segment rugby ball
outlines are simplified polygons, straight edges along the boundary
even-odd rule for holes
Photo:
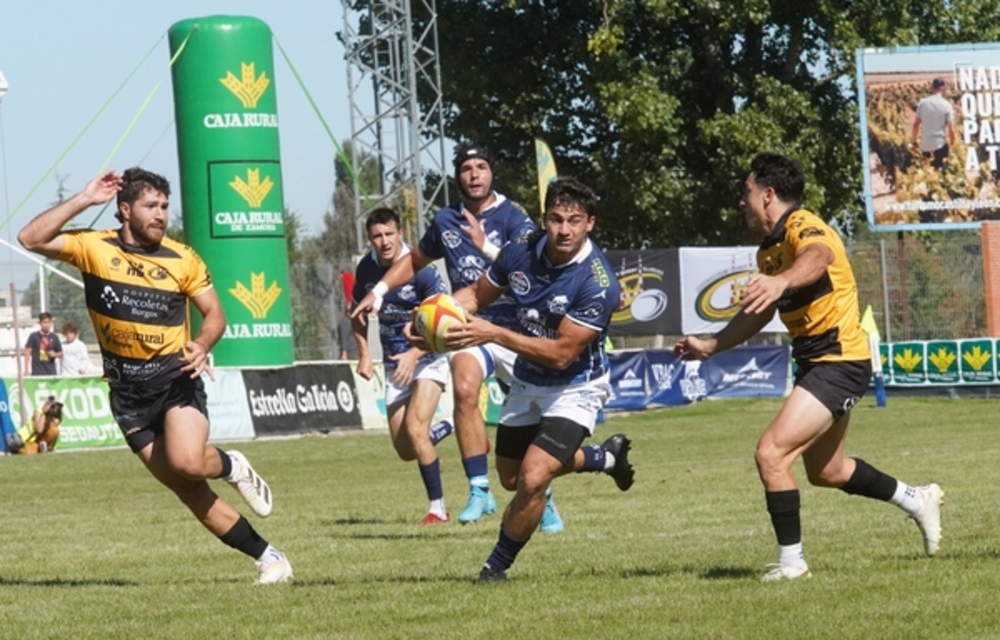
[[[433,351],[440,353],[449,351],[445,344],[445,335],[449,327],[468,322],[465,311],[455,298],[447,294],[441,293],[432,296],[426,299],[417,307],[414,319],[414,327],[417,333],[423,337]]]

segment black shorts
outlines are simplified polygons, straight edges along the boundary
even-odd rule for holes
[[[165,416],[168,410],[175,407],[192,406],[208,417],[207,397],[201,377],[193,379],[183,375],[174,380],[167,389],[159,393],[146,395],[129,390],[112,390],[109,395],[111,411],[131,450],[137,453],[164,433]]]
[[[870,360],[858,361],[822,362],[817,363],[797,362],[797,369],[794,383],[816,397],[831,413],[836,421],[843,416],[863,397],[869,386],[872,373],[872,366]]]
[[[496,441],[496,456],[522,461],[531,444],[538,446],[565,465],[569,463],[588,434],[587,428],[563,417],[543,417],[541,424],[528,426],[513,426],[498,425]]]

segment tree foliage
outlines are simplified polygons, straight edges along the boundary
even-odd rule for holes
[[[598,234],[606,245],[617,247],[736,244],[748,240],[737,204],[746,167],[754,154],[767,149],[790,154],[801,161],[807,173],[807,205],[826,217],[852,222],[862,216],[862,179],[855,80],[855,49],[862,47],[989,41],[998,39],[1000,0],[900,0],[793,2],[769,0],[671,2],[663,0],[440,0],[436,2],[443,84],[445,129],[450,138],[483,140],[498,152],[500,187],[524,203],[537,202],[532,138],[543,137],[552,147],[560,174],[579,176],[602,196]],[[428,16],[414,4],[416,29],[424,29]]]

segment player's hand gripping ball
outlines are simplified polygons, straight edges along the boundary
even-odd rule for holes
[[[463,308],[453,297],[447,294],[441,293],[432,296],[424,300],[417,308],[414,320],[414,327],[417,333],[423,337],[433,351],[440,353],[448,351],[445,342],[446,333],[449,327],[466,323],[467,317]]]

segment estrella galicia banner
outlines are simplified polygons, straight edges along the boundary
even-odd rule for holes
[[[612,388],[612,394],[605,406],[606,409],[627,410],[643,409],[648,403],[650,394],[649,383],[649,365],[644,350],[635,352],[622,352],[609,354],[611,365],[610,379]]]
[[[620,288],[618,305],[612,315],[610,329],[611,335],[651,335],[677,333],[676,327],[679,327],[680,292],[678,279],[676,250],[631,251],[606,251],[606,256],[615,269]]]
[[[362,423],[350,363],[321,363],[317,364],[301,364],[277,369],[247,369],[242,371],[251,417],[256,435],[292,434],[312,431],[327,432],[332,430],[361,429]]]

